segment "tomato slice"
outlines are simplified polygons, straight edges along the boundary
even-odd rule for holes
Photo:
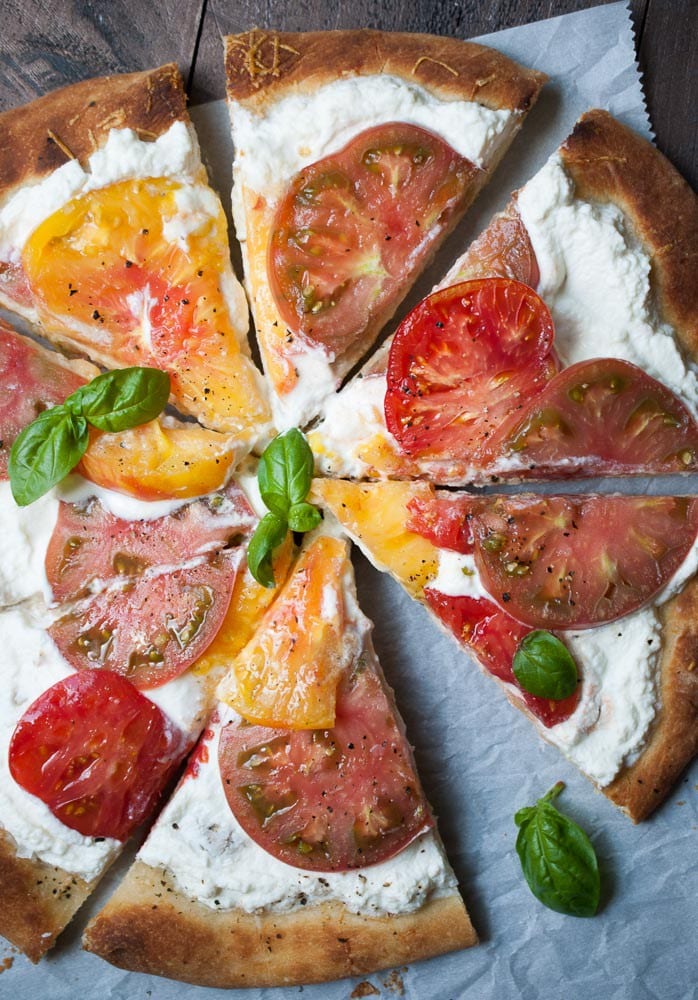
[[[561,466],[566,476],[579,471],[587,475],[606,474],[655,474],[696,471],[698,467],[698,426],[685,405],[667,388],[631,363],[615,359],[596,359],[571,365],[553,378],[526,407],[504,438],[501,445],[504,455],[518,458],[538,475],[559,473]]]
[[[137,577],[130,577],[117,589],[113,587],[69,606],[70,610],[50,626],[49,632],[62,655],[76,670],[97,667],[123,674],[137,687],[145,689],[159,686],[183,673],[207,648],[216,636],[226,615],[241,558],[240,550],[225,550],[212,559],[187,568],[149,572]]]
[[[45,565],[47,579],[55,600],[61,602],[84,596],[98,586],[103,588],[111,581],[139,577],[147,570],[157,567],[173,567],[242,541],[255,523],[255,517],[243,492],[234,482],[220,492],[191,502],[162,517],[150,520],[126,520],[113,515],[95,497],[82,504],[60,502],[57,521],[47,549]]]
[[[0,479],[7,479],[7,469],[11,447],[19,432],[36,418],[43,410],[58,404],[85,382],[85,378],[70,369],[66,363],[61,364],[58,355],[54,361],[49,352],[35,344],[26,337],[22,337],[0,321],[0,381],[3,390],[0,394]]]
[[[350,141],[342,150],[309,166],[294,177],[274,219],[268,266],[270,283],[279,313],[290,329],[335,357],[345,352],[376,317],[393,308],[422,266],[438,235],[448,228],[458,211],[463,208],[478,168],[455,152],[436,135],[416,126],[403,123],[389,123],[370,128]]]
[[[449,276],[456,282],[487,277],[499,277],[513,279],[536,289],[541,279],[537,259],[529,235],[513,202],[495,216],[489,225],[471,245],[468,250],[460,259]]]
[[[385,423],[406,454],[480,461],[494,450],[496,441],[532,394],[537,393],[556,372],[556,363],[551,350],[555,331],[548,309],[532,289],[518,282],[495,277],[466,282],[434,293],[417,306],[399,326],[390,348],[385,401]]]
[[[408,515],[407,528],[432,542],[438,548],[447,549],[468,555],[474,551],[473,540],[470,524],[473,514],[480,504],[477,497],[448,497],[432,495],[431,497],[415,497],[408,505]]]
[[[533,628],[564,629],[585,629],[620,618],[651,600],[670,580],[688,554],[698,531],[698,499],[674,497],[586,496],[558,497],[531,496],[497,497],[475,514],[471,521],[475,542],[475,560],[484,586],[495,601],[519,621]]]
[[[25,712],[14,730],[9,747],[9,764],[12,777],[23,788],[43,801],[61,822],[85,836],[125,839],[151,812],[173,769],[186,749],[182,734],[173,728],[160,709],[119,675],[87,669],[59,681],[38,697]]]
[[[453,634],[459,642],[471,650],[479,661],[492,675],[514,687],[530,712],[546,727],[554,726],[568,718],[574,711],[579,701],[581,685],[566,699],[555,701],[538,697],[522,689],[513,672],[513,658],[520,641],[532,630],[521,624],[490,601],[464,596],[448,596],[433,588],[426,588],[424,593],[427,604]]]
[[[259,846],[278,859],[297,868],[319,871],[338,871],[354,869],[388,860],[434,823],[416,774],[410,749],[391,702],[378,675],[360,658],[353,670],[346,672],[338,688],[335,726],[331,729],[294,731],[250,725],[240,721],[229,722],[222,728],[219,747],[219,762],[225,795],[237,821]]]

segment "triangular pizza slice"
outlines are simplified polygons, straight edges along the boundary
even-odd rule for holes
[[[529,716],[543,738],[557,747],[635,822],[642,819],[661,803],[698,750],[696,654],[698,650],[697,579],[698,499],[687,497],[596,495],[555,496],[535,494],[475,496],[454,491],[437,491],[426,483],[389,482],[364,484],[316,479],[313,492],[379,569],[389,571],[499,684],[513,704]]]
[[[698,229],[698,198],[671,165],[655,148],[602,110],[585,113],[570,136],[452,268],[438,289],[405,319],[386,348],[329,403],[324,421],[311,436],[322,472],[356,478],[426,478],[445,485],[583,475],[656,474],[695,471],[698,467],[698,290],[692,276]]]
[[[173,404],[208,427],[233,434],[239,449],[248,450],[269,432],[269,415],[264,389],[247,346],[248,312],[244,294],[231,269],[225,217],[218,197],[208,185],[179,72],[173,63],[152,71],[85,81],[0,114],[0,303],[37,325],[45,336],[111,369],[143,364],[162,368],[171,375]]]
[[[486,182],[524,120],[545,79],[489,48],[451,38],[364,30],[299,33],[255,31],[226,37],[226,76],[235,150],[233,208],[237,236],[242,244],[247,286],[264,366],[272,391],[276,427],[304,426],[318,414],[346,374],[366,354],[424,266]]]
[[[473,945],[477,941],[418,779],[404,728],[371,642],[371,625],[358,607],[347,540],[318,531],[307,538],[287,582],[219,687],[220,703],[176,791],[150,833],[129,873],[101,912],[87,925],[85,946],[120,967],[217,987],[298,985],[365,973]]]

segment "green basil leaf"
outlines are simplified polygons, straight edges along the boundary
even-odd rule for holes
[[[313,453],[304,436],[297,428],[293,428],[277,436],[266,448],[260,460],[258,471],[258,481],[262,499],[269,510],[281,517],[287,516],[290,507],[304,502],[310,488],[314,467]]]
[[[578,682],[578,672],[574,661],[568,649],[562,642],[549,632],[544,630],[536,630],[526,635],[520,642],[513,659],[513,672],[520,686],[526,691],[536,696],[557,701],[568,697],[573,694]]]
[[[283,542],[288,532],[288,525],[285,519],[279,517],[273,513],[268,513],[258,524],[248,546],[247,555],[248,566],[255,580],[266,588],[273,588],[275,584],[271,561],[273,550]]]
[[[560,782],[533,806],[519,810],[514,817],[519,829],[516,848],[526,880],[533,894],[548,908],[571,916],[590,917],[597,912],[600,896],[600,876],[595,851],[586,833],[573,821],[559,812],[552,803],[565,786]]]
[[[167,405],[170,391],[170,379],[167,373],[155,368],[132,367],[104,373],[74,392],[65,402],[66,407],[72,412],[86,418],[90,424],[102,431],[117,432],[154,420]]]
[[[61,405],[46,410],[20,433],[14,442],[11,450],[8,469],[13,496],[18,505],[25,506],[42,496],[73,470],[85,452],[89,438],[87,423],[83,417],[70,412],[66,407]]]
[[[288,524],[290,529],[295,532],[305,533],[314,529],[321,522],[322,518],[319,509],[306,502],[295,504],[289,508],[288,515]]]

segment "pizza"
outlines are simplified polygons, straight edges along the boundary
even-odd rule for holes
[[[318,982],[354,975],[472,945],[477,941],[415,771],[411,750],[371,642],[371,626],[358,607],[347,541],[321,532],[308,536],[285,586],[219,687],[220,703],[180,783],[115,894],[86,928],[85,947],[123,967],[217,987],[264,986]]]
[[[358,31],[291,33],[254,31],[226,37],[226,79],[235,150],[233,208],[236,232],[242,246],[247,286],[277,427],[303,426],[315,417],[351,368],[366,354],[422,269],[481,189],[520,128],[543,83],[544,76],[520,66],[495,51],[475,44],[427,35]]]
[[[378,569],[389,572],[440,623],[502,688],[511,702],[528,715],[542,737],[555,746],[636,822],[647,817],[665,798],[684,769],[698,752],[694,666],[698,637],[694,603],[698,597],[698,501],[689,497],[524,494],[476,496],[456,491],[439,491],[424,482],[357,483],[320,478],[314,482],[314,493]],[[577,682],[564,697],[542,697],[521,686],[513,670],[514,657],[527,636],[540,631],[560,638],[576,662]]]
[[[655,148],[601,110],[584,114],[570,136],[453,266],[437,291],[407,317],[383,351],[327,405],[325,420],[310,437],[324,473],[355,478],[428,478],[435,483],[454,486],[506,480],[645,473],[655,475],[696,470],[697,355],[698,299],[691,273],[698,219],[698,200],[684,180]]]
[[[196,137],[186,111],[182,81],[175,64],[152,71],[88,81],[56,91],[28,105],[0,114],[3,151],[0,157],[0,303],[35,324],[46,337],[111,369],[148,364],[170,372],[173,402],[183,414],[194,416],[205,426],[231,435],[241,457],[271,431],[264,387],[250,358],[247,342],[248,312],[244,294],[231,269],[225,219],[219,199],[208,185]]]

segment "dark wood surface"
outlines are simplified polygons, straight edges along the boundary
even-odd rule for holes
[[[592,6],[599,0],[352,0],[342,3],[323,0],[37,0],[0,0],[0,110],[18,105],[63,84],[105,73],[141,69],[176,59],[181,66],[194,104],[224,96],[220,37],[222,33],[246,30],[254,26],[298,30],[368,26],[388,30],[424,31],[468,37]],[[698,188],[698,0],[630,0],[640,63],[658,144],[694,186]]]

